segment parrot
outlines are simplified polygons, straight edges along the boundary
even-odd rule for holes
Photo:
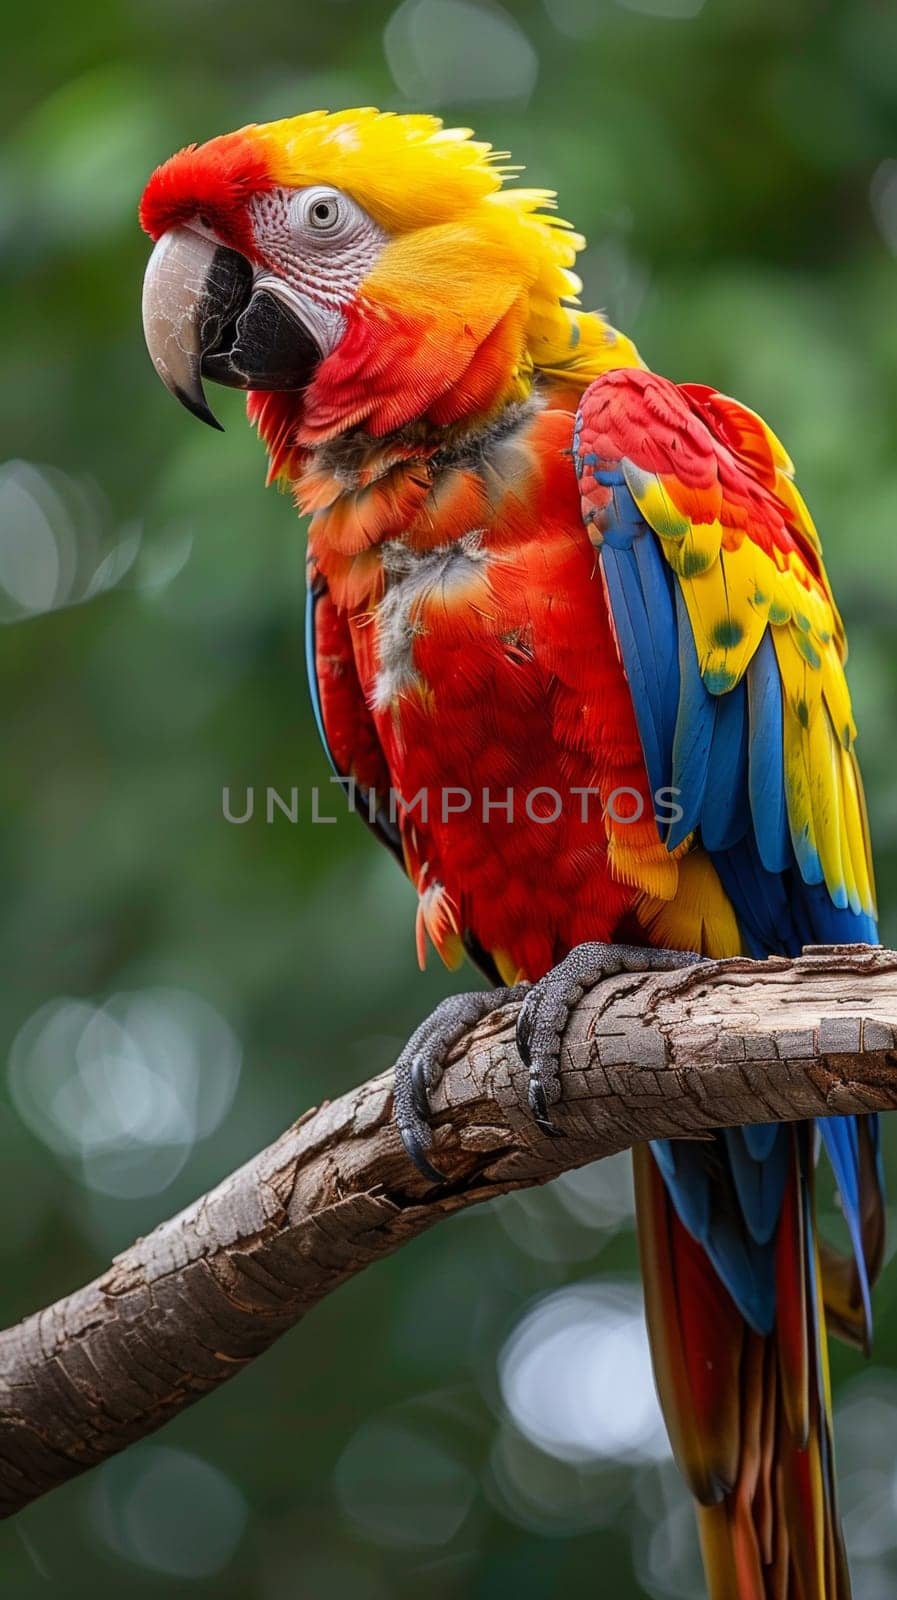
[[[555,191],[523,185],[508,155],[429,114],[318,110],[220,135],[175,153],[149,176],[139,221],[153,242],[143,286],[143,332],[157,375],[191,414],[217,428],[204,383],[240,389],[267,454],[268,479],[289,494],[307,526],[307,666],[313,714],[334,775],[362,798],[361,814],[411,880],[419,961],[431,946],[451,970],[468,957],[490,986],[444,1000],[403,1049],[395,1071],[394,1119],[408,1153],[429,1183],[440,1183],[430,1105],[448,1054],[469,1025],[510,1000],[521,1001],[517,1037],[534,1118],[546,1135],[559,1133],[561,1038],[575,1000],[610,974],[662,970],[730,957],[796,956],[808,945],[878,943],[870,842],[845,665],[846,643],[815,528],[786,450],[759,414],[710,385],[660,376],[602,313],[583,310],[575,262],[586,241],[557,214]],[[837,1511],[827,1333],[869,1349],[872,1289],[885,1253],[879,1125],[870,1115],[755,1125],[637,1143],[633,1152],[638,1239],[654,1377],[673,1453],[693,1497],[710,1600],[847,1600],[851,1587]],[[831,1164],[850,1243],[843,1251],[819,1236],[813,1192],[821,1152]]]

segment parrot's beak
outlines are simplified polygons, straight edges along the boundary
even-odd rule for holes
[[[244,256],[187,227],[174,227],[161,236],[154,247],[144,278],[142,309],[145,340],[155,369],[170,392],[193,414],[216,429],[221,427],[207,403],[202,377],[239,389],[294,390],[306,388],[321,357],[321,350],[289,302],[286,285],[282,297],[274,280],[266,274],[264,287],[254,288],[253,269]]]

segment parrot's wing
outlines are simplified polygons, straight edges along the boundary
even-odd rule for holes
[[[694,833],[713,859],[751,946],[759,955],[825,941],[876,941],[873,877],[863,793],[854,750],[855,728],[844,673],[845,639],[824,569],[816,530],[792,479],[792,465],[775,436],[752,411],[708,388],[674,384],[644,370],[618,370],[596,381],[583,397],[573,444],[584,515],[597,548],[618,644],[631,690],[652,792],[672,786],[681,814],[664,835],[671,851]]]
[[[306,624],[306,666],[313,711],[318,732],[334,774],[345,788],[349,803],[405,868],[406,862],[399,830],[389,805],[391,779],[386,761],[357,673],[347,615],[334,604],[322,575],[310,560],[307,577]]]
[[[682,815],[664,833],[669,851],[693,838],[707,853],[733,907],[749,949],[758,956],[798,953],[805,943],[877,941],[869,835],[854,746],[855,728],[844,673],[845,643],[813,523],[792,479],[792,464],[777,439],[752,411],[708,388],[676,385],[644,370],[619,370],[602,377],[586,391],[575,426],[574,455],[585,520],[597,550],[621,660],[630,686],[651,789],[655,794],[671,786]],[[859,1270],[865,1322],[869,1317],[869,1250],[862,1247],[866,1204],[880,1208],[876,1171],[865,1171],[854,1117],[823,1120],[820,1129],[834,1168]],[[763,1145],[764,1130],[745,1130],[751,1151]],[[877,1130],[870,1118],[869,1132],[877,1152]]]

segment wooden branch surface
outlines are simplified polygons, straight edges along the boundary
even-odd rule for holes
[[[551,1112],[565,1137],[541,1135],[526,1107],[526,1074],[514,1048],[514,1007],[493,1016],[460,1046],[434,1100],[438,1127],[435,1157],[449,1180],[440,1190],[427,1185],[412,1169],[391,1120],[391,1074],[384,1074],[303,1116],[275,1142],[193,1204],[123,1252],[99,1278],[0,1334],[0,1514],[9,1515],[41,1494],[145,1436],[235,1374],[345,1280],[456,1210],[551,1177],[650,1138],[696,1136],[722,1126],[897,1107],[897,953],[860,946],[812,948],[798,960],[732,960],[668,974],[613,977],[584,998],[570,1019],[562,1054],[563,1103]]]

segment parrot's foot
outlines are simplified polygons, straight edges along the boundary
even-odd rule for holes
[[[467,1031],[493,1012],[520,999],[528,990],[528,985],[520,984],[513,987],[459,994],[446,998],[417,1029],[400,1054],[395,1067],[394,1109],[395,1121],[407,1153],[422,1175],[435,1184],[445,1180],[426,1155],[433,1143],[430,1122],[430,1097],[444,1074],[447,1056]]]
[[[549,1108],[561,1099],[561,1085],[559,1067],[561,1043],[570,1013],[583,994],[606,978],[625,973],[662,972],[694,964],[704,959],[695,953],[600,943],[585,943],[576,947],[551,971],[528,990],[519,1014],[517,1026],[517,1049],[529,1072],[529,1103],[535,1119],[542,1131],[553,1136],[560,1131],[550,1120]]]

